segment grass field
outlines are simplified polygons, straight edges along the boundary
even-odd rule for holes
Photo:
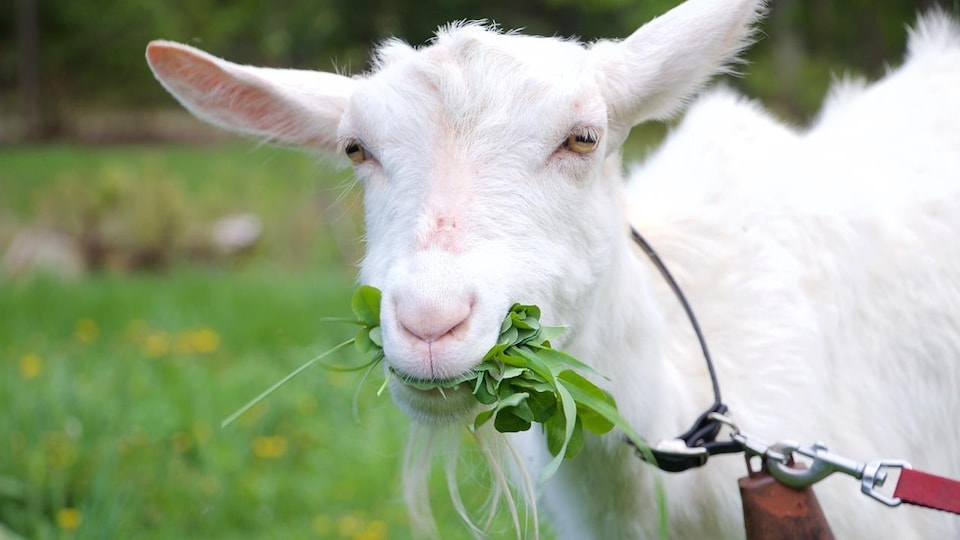
[[[317,322],[323,316],[347,314],[360,233],[353,194],[335,208],[347,175],[317,165],[313,159],[281,150],[242,145],[210,148],[48,148],[0,149],[0,242],[0,247],[18,227],[45,223],[50,185],[83,181],[95,183],[112,174],[126,182],[169,182],[182,194],[189,218],[201,224],[211,216],[237,211],[255,211],[266,221],[264,244],[248,259],[226,263],[177,262],[160,273],[99,272],[72,282],[41,276],[14,280],[0,276],[0,503],[0,538],[321,538],[370,540],[413,538],[399,494],[399,463],[408,423],[386,396],[376,397],[377,379],[360,385],[357,376],[312,367],[224,430],[221,420],[303,362],[350,336],[350,329]],[[445,498],[439,476],[435,484],[437,518],[445,538],[467,537]],[[346,352],[331,361],[343,364],[361,360]],[[355,419],[351,405],[356,396],[359,414]],[[476,490],[468,477],[463,491]]]

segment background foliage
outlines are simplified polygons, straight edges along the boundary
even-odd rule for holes
[[[42,0],[16,0],[17,9],[0,9],[0,109],[7,118],[0,131],[9,140],[17,130],[14,120],[30,98],[29,88],[17,98],[17,84],[34,71],[23,67],[32,58],[24,48],[24,11],[35,11],[38,96],[41,119],[36,137],[67,136],[78,130],[70,125],[87,119],[84,114],[108,108],[129,110],[172,106],[172,102],[152,79],[142,58],[145,45],[150,39],[165,38],[194,44],[218,55],[244,63],[331,70],[335,65],[355,74],[365,67],[369,45],[395,35],[417,45],[428,40],[437,26],[455,19],[483,19],[495,21],[506,29],[523,28],[532,33],[580,37],[586,40],[625,36],[643,22],[675,5],[677,0],[534,0],[526,3],[507,0],[427,0],[412,2],[397,0],[329,0],[310,2],[295,0],[202,0],[159,2],[151,0],[99,0],[95,2],[54,2]],[[742,81],[751,94],[764,98],[792,117],[802,119],[813,111],[832,72],[853,68],[872,76],[881,74],[884,63],[900,57],[904,41],[903,25],[919,10],[929,9],[937,0],[773,0],[762,43],[751,52],[751,77]],[[940,0],[946,7],[956,9],[956,0]]]

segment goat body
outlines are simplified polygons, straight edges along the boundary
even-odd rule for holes
[[[653,267],[629,242],[628,222],[644,233],[670,267],[695,307],[710,345],[727,402],[741,430],[771,440],[825,441],[835,452],[860,460],[897,456],[933,473],[960,478],[960,172],[960,26],[939,11],[920,18],[911,35],[906,62],[872,85],[851,81],[838,86],[811,129],[800,131],[781,125],[755,104],[721,88],[699,98],[657,152],[623,179],[619,148],[633,124],[671,115],[742,50],[764,5],[756,0],[689,0],[620,42],[581,43],[500,33],[474,24],[450,25],[422,50],[392,40],[379,48],[373,72],[359,77],[239,66],[182,45],[157,41],[148,48],[148,59],[160,82],[196,115],[230,129],[321,151],[346,150],[365,189],[367,248],[360,280],[382,289],[383,346],[391,369],[411,377],[443,381],[469,371],[496,340],[502,316],[514,301],[540,305],[546,323],[570,327],[556,344],[597,368],[630,425],[653,441],[684,429],[711,401],[709,377],[685,315]],[[655,475],[616,434],[587,439],[584,450],[543,487],[541,502],[559,536],[574,539],[644,538],[657,535]],[[736,480],[746,472],[740,457],[715,457],[702,469],[663,476],[672,538],[743,537]],[[822,505],[839,538],[960,538],[960,519],[928,510],[886,508],[862,496],[849,478],[829,478],[816,487]],[[419,425],[440,425],[469,419],[477,407],[468,390],[448,391],[446,397],[408,387],[393,378],[393,398]],[[550,457],[537,430],[516,436],[524,466],[535,473]]]

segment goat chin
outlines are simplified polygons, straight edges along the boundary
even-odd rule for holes
[[[403,497],[409,511],[413,527],[426,537],[440,538],[433,515],[430,498],[429,485],[434,459],[440,460],[449,496],[453,506],[473,537],[480,539],[499,535],[493,530],[494,520],[502,504],[510,515],[513,531],[518,538],[538,538],[540,533],[534,484],[509,438],[488,424],[477,429],[464,428],[464,422],[432,423],[413,422],[405,452],[402,471]],[[458,466],[461,459],[461,444],[465,433],[476,442],[476,447],[487,466],[488,493],[478,515],[472,513],[463,499],[458,482]],[[483,482],[471,478],[471,486],[483,486]]]

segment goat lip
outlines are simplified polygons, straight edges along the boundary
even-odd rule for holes
[[[479,403],[473,395],[471,388],[465,384],[458,384],[440,387],[433,383],[433,388],[427,388],[424,383],[419,387],[406,383],[398,375],[390,381],[389,386],[393,397],[399,408],[415,421],[427,424],[445,424],[462,422],[468,420],[475,411]]]
[[[463,385],[476,377],[474,373],[467,373],[457,377],[442,379],[423,379],[411,376],[392,368],[390,369],[402,384],[413,389],[426,393],[437,392],[441,393],[445,390],[457,390]]]

